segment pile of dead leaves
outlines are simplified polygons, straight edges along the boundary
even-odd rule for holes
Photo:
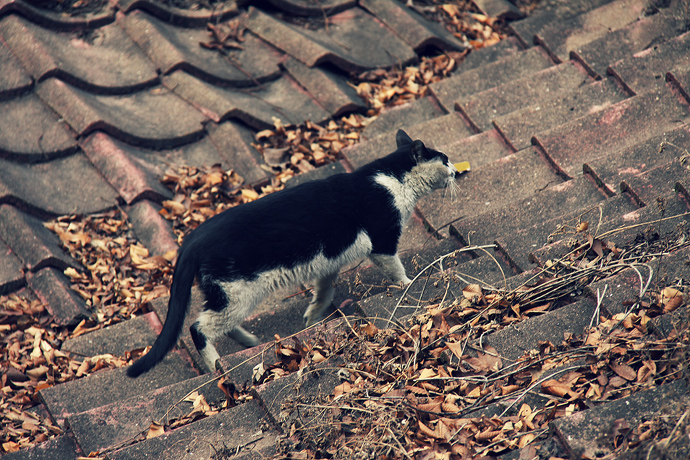
[[[25,297],[13,294],[0,297],[2,308],[0,312],[0,366],[2,370],[0,411],[2,418],[0,425],[0,440],[2,451],[11,452],[42,442],[62,433],[61,429],[55,426],[47,414],[35,408],[39,404],[38,391],[62,383],[73,380],[105,368],[117,368],[127,364],[131,357],[116,357],[109,354],[90,357],[73,356],[60,350],[63,342],[69,338],[82,333],[84,322],[74,330],[52,324],[50,316],[38,300],[29,300]]]
[[[355,86],[359,95],[365,100],[370,110],[370,115],[376,115],[383,109],[407,103],[426,95],[428,91],[428,85],[446,78],[455,69],[466,53],[462,52],[448,52],[434,57],[423,57],[418,66],[409,66],[404,68],[380,69],[365,72],[358,75],[356,81],[358,82]]]
[[[83,269],[67,268],[64,272],[72,282],[71,288],[84,299],[88,308],[94,312],[97,325],[108,324],[131,318],[147,303],[156,298],[167,293],[172,267],[170,262],[176,254],[168,254],[164,257],[150,255],[147,249],[140,244],[131,232],[131,226],[126,215],[120,210],[112,210],[105,213],[88,216],[64,216],[44,225],[57,234],[65,250],[80,264]],[[85,332],[83,324],[75,330],[74,335]]]
[[[70,360],[59,349],[59,345],[66,335],[64,331],[58,331],[46,326],[50,318],[40,301],[12,294],[0,297],[1,308],[0,315],[0,366],[2,370],[0,411],[2,418],[0,425],[0,439],[2,452],[11,452],[46,440],[61,433],[60,429],[52,424],[49,418],[40,412],[30,410],[37,404],[36,392],[53,384],[62,377],[61,371]]]
[[[470,2],[462,3],[446,3],[435,0],[431,0],[433,6],[421,7],[427,16],[431,14],[434,19],[442,24],[461,42],[475,49],[494,45],[506,37],[505,33],[502,29],[502,24],[495,18],[489,17],[477,11]]]
[[[307,121],[303,124],[285,126],[278,120],[274,118],[274,129],[269,129],[258,132],[255,136],[256,141],[253,145],[262,155],[271,172],[283,183],[296,174],[307,172],[324,165],[335,161],[340,158],[340,152],[346,147],[357,143],[360,138],[360,133],[372,119],[358,114],[351,114],[338,120],[332,120],[324,127]]]
[[[296,458],[377,458],[385,459],[426,458],[468,459],[501,454],[521,449],[544,437],[552,420],[679,379],[686,373],[690,338],[687,320],[665,337],[656,336],[646,329],[651,318],[644,312],[617,315],[602,321],[582,336],[572,337],[560,344],[544,343],[507,367],[492,347],[480,345],[482,316],[477,310],[468,317],[457,299],[446,307],[431,306],[406,328],[379,329],[370,323],[360,324],[327,345],[329,360],[338,355],[347,372],[339,374],[343,380],[331,394],[313,402],[311,408],[302,404],[288,419],[292,423],[283,429],[292,435],[281,443],[281,455],[291,454]],[[659,439],[662,434],[651,422],[635,437],[613,436],[611,450],[620,453],[647,441]],[[287,354],[300,357],[292,362],[294,367],[303,368],[309,361],[308,345],[296,343]],[[654,303],[648,309],[657,310],[661,307]],[[295,406],[288,401],[283,410]]]
[[[71,287],[83,300],[94,315],[72,328],[56,325],[40,301],[14,294],[0,298],[0,328],[2,332],[0,345],[2,376],[2,412],[3,420],[0,430],[3,451],[12,451],[35,444],[61,433],[43,413],[31,409],[38,404],[37,392],[45,388],[82,377],[105,368],[118,368],[129,364],[136,356],[115,356],[107,354],[90,357],[74,356],[61,351],[62,343],[68,339],[128,319],[142,311],[147,303],[156,297],[167,294],[172,269],[169,260],[162,257],[154,257],[132,236],[126,216],[119,209],[101,214],[89,216],[65,216],[44,225],[57,234],[63,247],[78,263],[63,272],[71,281]]]

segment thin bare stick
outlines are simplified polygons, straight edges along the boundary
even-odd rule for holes
[[[456,255],[460,253],[484,248],[494,248],[497,246],[493,245],[475,246],[469,246],[464,248],[458,249],[452,252],[443,255],[432,262],[422,269],[412,280],[408,285],[399,299],[388,320],[388,326],[392,323],[397,310],[409,291],[411,287],[428,269],[432,267],[437,263],[441,262],[445,259]]]

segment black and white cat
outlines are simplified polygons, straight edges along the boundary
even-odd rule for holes
[[[195,346],[210,369],[214,369],[219,356],[212,343],[226,334],[246,346],[257,346],[258,338],[239,326],[265,297],[276,290],[301,283],[315,281],[314,296],[303,317],[307,327],[319,320],[323,311],[333,300],[334,290],[332,285],[344,265],[368,257],[394,282],[406,284],[410,282],[397,254],[397,246],[404,226],[410,217],[419,198],[432,190],[454,185],[454,179],[460,174],[445,154],[428,148],[419,140],[414,141],[401,129],[396,136],[397,150],[389,155],[374,161],[349,174],[338,174],[323,180],[306,183],[227,210],[205,222],[187,236],[179,252],[173,279],[167,317],[161,332],[150,351],[128,369],[128,376],[135,377],[149,370],[162,360],[177,342],[189,304],[194,280],[198,280],[206,301],[203,311],[190,329]]]

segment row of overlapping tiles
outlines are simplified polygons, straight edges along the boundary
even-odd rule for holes
[[[65,319],[84,313],[83,304],[70,289],[60,270],[76,263],[64,254],[39,220],[72,213],[87,214],[114,207],[118,202],[147,204],[146,199],[158,201],[171,195],[158,179],[170,164],[210,165],[217,163],[236,170],[250,184],[267,179],[259,152],[252,147],[253,131],[271,127],[275,118],[285,123],[319,122],[349,111],[364,109],[364,103],[348,83],[350,73],[411,62],[425,48],[460,49],[462,44],[443,28],[410,11],[394,0],[364,0],[357,7],[352,0],[301,1],[270,0],[269,14],[252,6],[242,10],[230,1],[213,10],[182,10],[151,1],[104,2],[98,12],[72,17],[40,9],[20,0],[0,4],[0,267],[0,295],[27,285],[52,308],[63,307]],[[214,34],[208,25],[232,24]],[[323,19],[329,13],[327,26]]]
[[[86,141],[93,132],[105,132],[111,144],[123,149],[119,141],[128,144],[128,157],[151,162],[148,150],[174,149],[207,138],[209,121],[221,124],[228,119],[243,122],[230,129],[242,132],[243,154],[249,154],[248,162],[262,160],[248,147],[246,126],[256,129],[271,127],[276,117],[284,123],[319,122],[342,113],[363,108],[361,100],[347,83],[348,72],[409,62],[416,57],[415,50],[432,45],[447,49],[460,46],[453,36],[390,0],[369,0],[361,4],[369,11],[354,6],[330,17],[326,29],[317,33],[307,27],[287,23],[252,7],[234,17],[249,32],[229,51],[220,43],[216,48],[200,46],[213,40],[206,27],[182,28],[136,8],[117,15],[115,20],[97,27],[64,32],[40,25],[18,14],[6,14],[0,21],[0,61],[4,70],[0,88],[0,149],[4,170],[15,170],[20,177],[26,164],[67,157],[81,147],[85,150],[97,141]],[[204,163],[227,162],[229,157],[213,152],[216,161],[202,157]],[[51,214],[60,214],[66,209],[42,207],[42,203],[31,203]],[[262,178],[260,171],[244,170],[251,182]],[[65,167],[74,169],[73,158]],[[136,197],[122,196],[127,203]],[[88,213],[91,208],[78,209]]]

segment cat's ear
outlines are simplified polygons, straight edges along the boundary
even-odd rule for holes
[[[401,129],[397,131],[396,136],[396,142],[397,148],[401,148],[402,147],[413,143],[412,139],[410,137],[406,132]]]
[[[421,140],[414,140],[410,148],[410,154],[416,163],[420,163],[428,156],[428,152],[424,144]]]

